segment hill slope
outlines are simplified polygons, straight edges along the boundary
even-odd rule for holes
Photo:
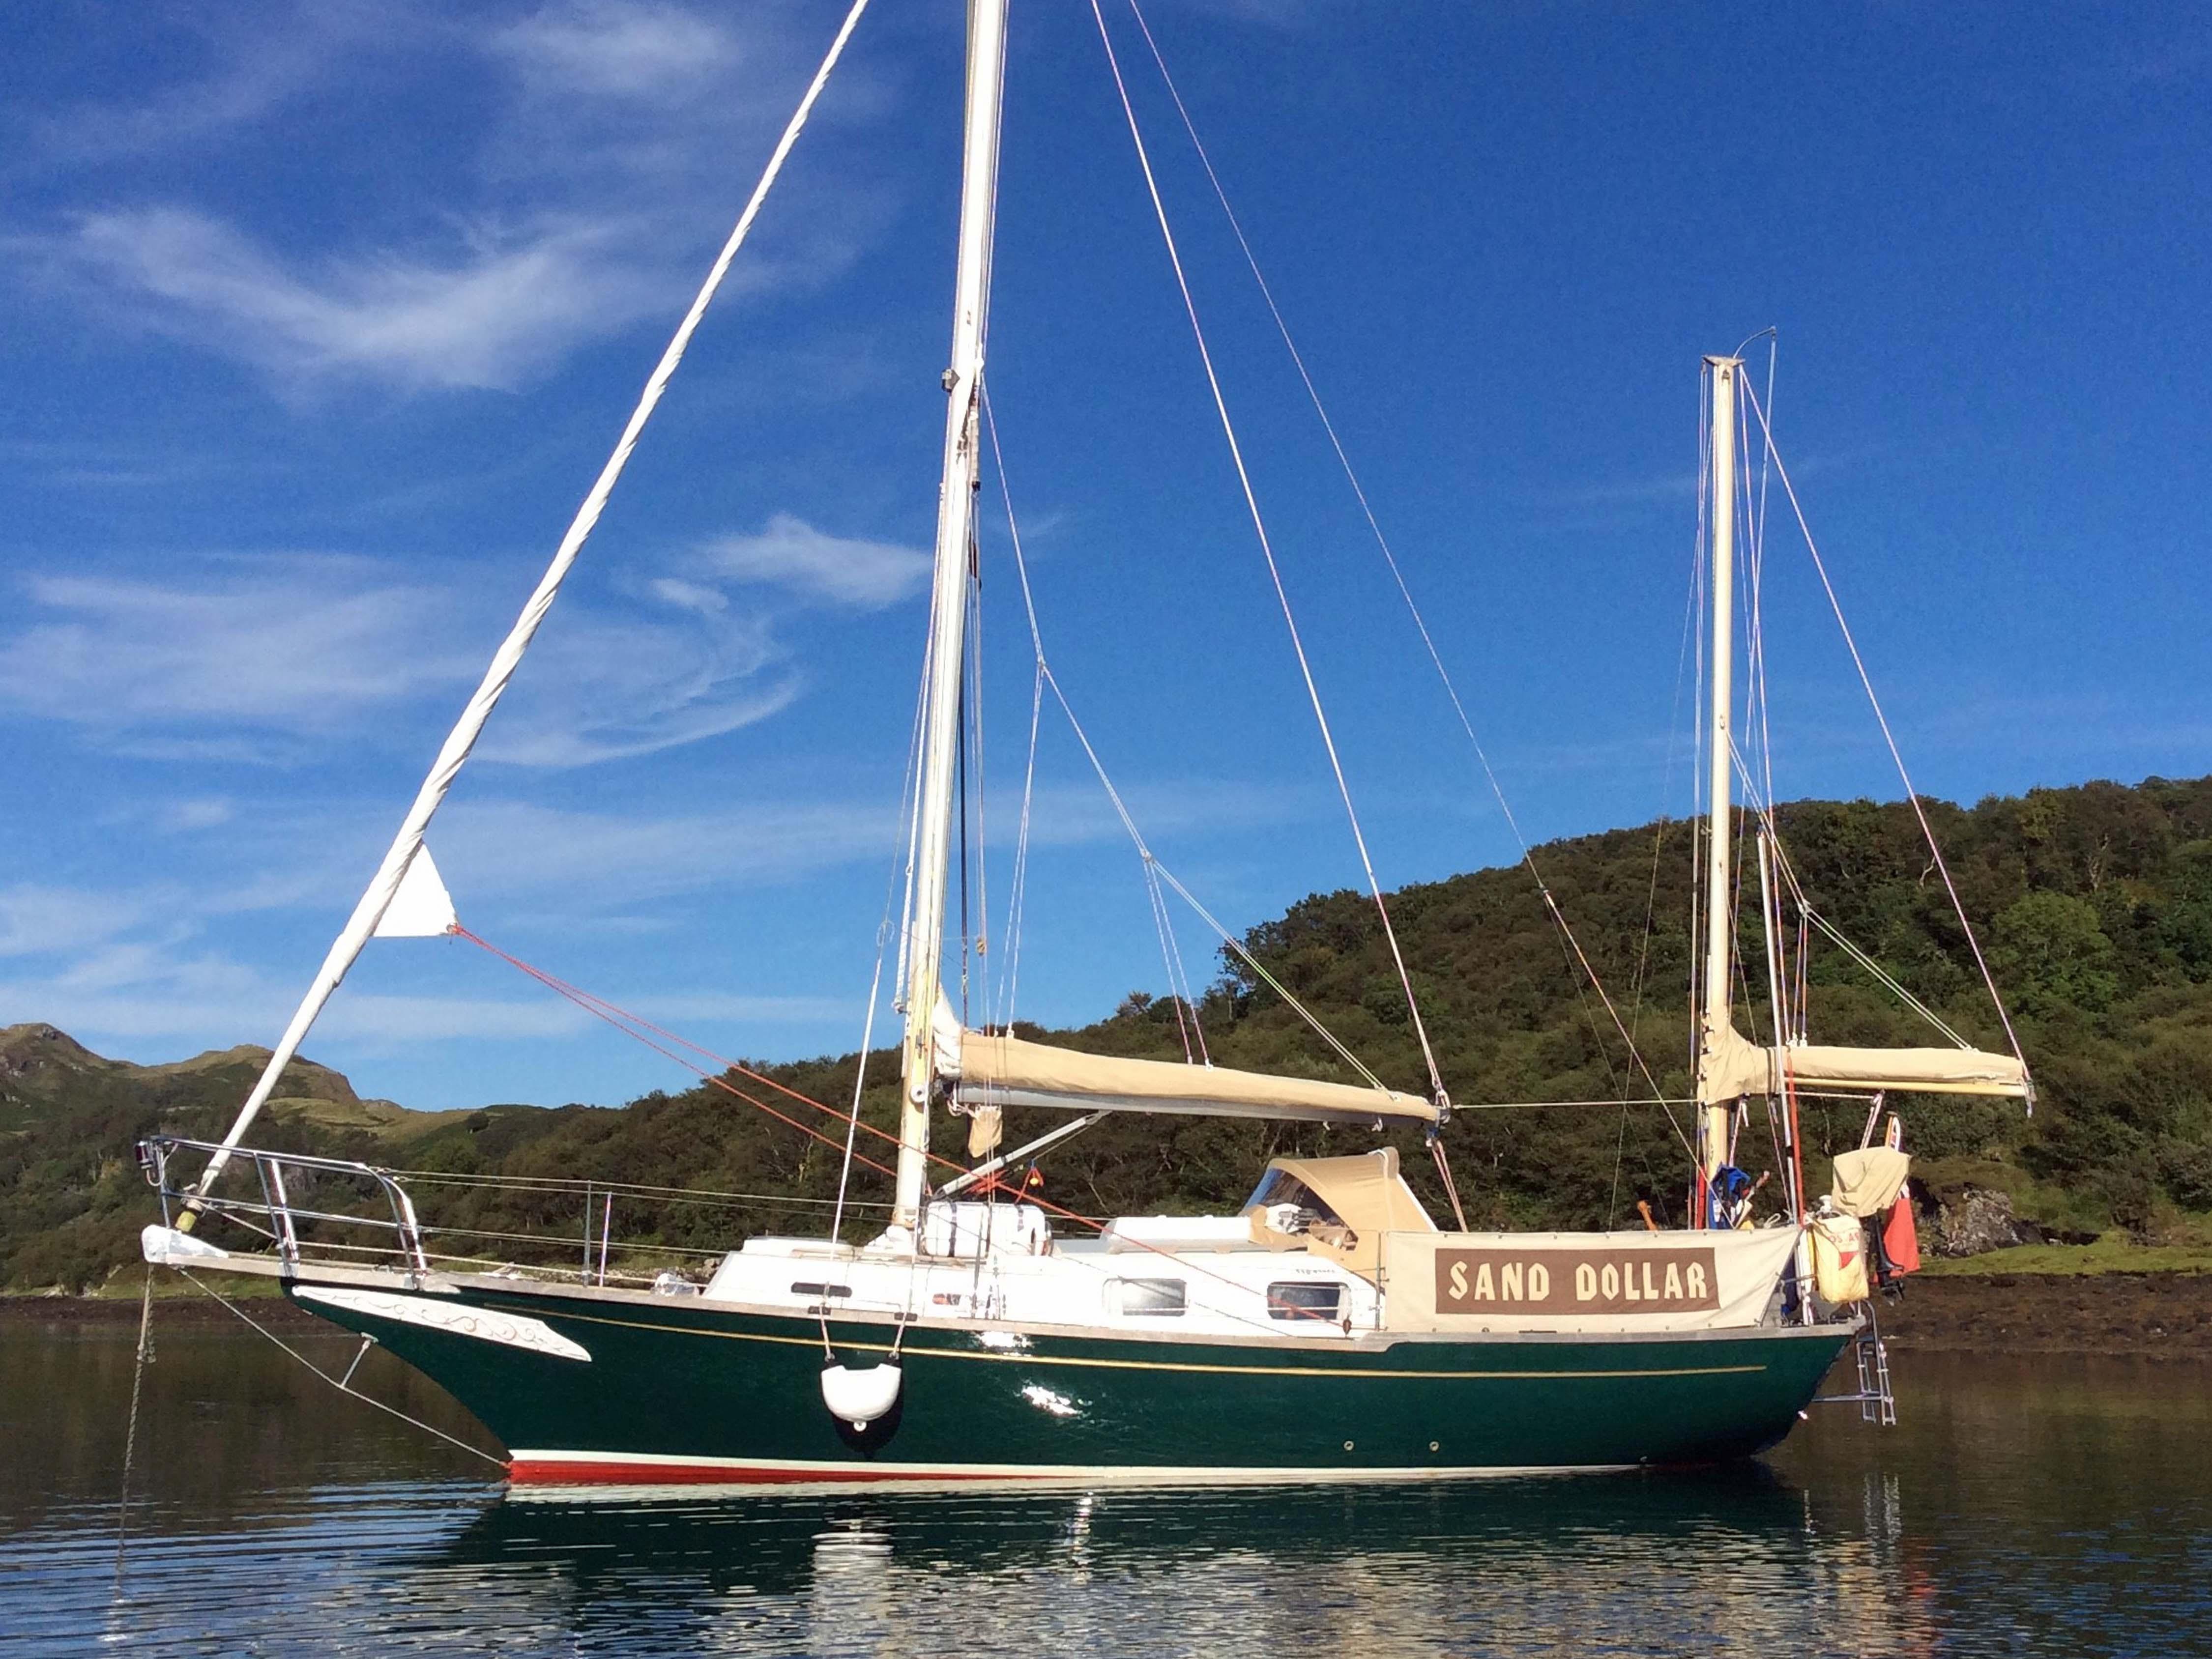
[[[2187,1235],[2212,1208],[2212,778],[2098,784],[1959,807],[1926,802],[2043,1093],[2032,1119],[2014,1102],[1923,1098],[1899,1100],[1924,1180],[2005,1188],[2025,1213],[2059,1228]],[[1663,1111],[1614,1106],[1483,1111],[1483,1102],[1614,1099],[1650,1092],[1571,961],[1528,870],[1513,867],[1403,888],[1390,901],[1439,1064],[1462,1108],[1446,1132],[1471,1223],[1600,1227],[1633,1220],[1638,1198],[1679,1220],[1686,1154]],[[261,1141],[428,1170],[625,1182],[771,1196],[739,1212],[689,1206],[659,1223],[660,1242],[714,1250],[762,1226],[814,1226],[838,1177],[838,1154],[715,1088],[647,1096],[622,1111],[512,1108],[427,1116],[356,1099],[342,1077],[304,1063],[286,1073],[284,1101]],[[47,1027],[15,1026],[0,1043],[0,1281],[15,1287],[89,1283],[132,1253],[147,1206],[129,1148],[155,1125],[216,1133],[267,1054],[248,1048],[154,1069],[102,1061]],[[1908,805],[1801,802],[1779,809],[1783,840],[1814,905],[1972,1041],[2002,1049],[2004,1038]],[[1688,1087],[1691,834],[1686,826],[1662,824],[1554,842],[1534,858],[1666,1093]],[[1054,1152],[1045,1166],[1054,1200],[1095,1214],[1234,1203],[1272,1153],[1366,1144],[1339,1131],[1214,1120],[1118,1117]],[[1247,948],[1393,1086],[1425,1089],[1425,1070],[1370,903],[1346,892],[1311,897],[1246,935]],[[1258,976],[1228,957],[1195,1013],[1217,1064],[1341,1077],[1341,1065]],[[1924,1043],[1928,1029],[1834,949],[1815,946],[1808,962],[1815,1039],[1856,1043]],[[439,1189],[424,1191],[425,1219],[501,1231],[575,1226],[576,1201]],[[1100,1051],[1182,1058],[1176,1004],[1135,991],[1111,1017],[1053,1039]],[[1858,1143],[1863,1109],[1808,1104],[1808,1182],[1825,1187],[1826,1154]],[[760,1068],[817,1101],[849,1099],[856,1056]],[[864,1117],[884,1128],[896,1121],[895,1055],[871,1056]],[[1443,1203],[1418,1141],[1406,1140],[1407,1167],[1439,1213]],[[1051,1125],[1052,1115],[1013,1113],[1009,1145]],[[1754,1171],[1773,1161],[1759,1123],[1741,1157]],[[854,1190],[872,1204],[888,1184],[862,1168]],[[1765,1029],[1764,1007],[1745,1006],[1747,1029]]]

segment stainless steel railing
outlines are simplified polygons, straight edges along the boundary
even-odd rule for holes
[[[407,1190],[390,1172],[362,1162],[238,1147],[229,1151],[230,1166],[251,1168],[258,1190],[198,1195],[173,1172],[180,1161],[199,1169],[222,1147],[216,1143],[160,1135],[139,1142],[139,1165],[161,1199],[164,1226],[174,1226],[176,1208],[188,1203],[204,1215],[235,1223],[271,1244],[280,1258],[296,1268],[301,1258],[303,1224],[368,1230],[373,1238],[389,1238],[390,1243],[368,1245],[366,1254],[398,1256],[414,1272],[427,1275],[431,1270],[420,1224]],[[299,1199],[322,1184],[326,1177],[352,1181],[370,1205],[368,1213],[311,1207]],[[386,1214],[379,1214],[374,1206],[380,1195]],[[230,1177],[234,1190],[241,1179]]]

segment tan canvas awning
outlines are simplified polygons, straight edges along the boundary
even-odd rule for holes
[[[1395,1091],[1178,1063],[1094,1055],[1013,1038],[968,1032],[962,1036],[955,1098],[962,1105],[1030,1105],[1084,1111],[1106,1110],[1370,1124],[1437,1122],[1437,1108],[1427,1100]]]
[[[1254,1242],[1276,1249],[1309,1248],[1340,1262],[1350,1269],[1372,1279],[1379,1265],[1383,1235],[1398,1232],[1435,1232],[1435,1224],[1402,1177],[1396,1147],[1385,1147],[1364,1154],[1329,1158],[1273,1159],[1244,1211]],[[1286,1200],[1322,1213],[1321,1220],[1304,1232],[1279,1234],[1268,1222],[1267,1209]]]
[[[1882,1090],[2022,1097],[2029,1091],[2026,1066],[2017,1058],[1967,1048],[1873,1048],[1802,1045],[1769,1049],[1755,1046],[1731,1028],[1724,1029],[1701,1066],[1698,1097],[1708,1104],[1782,1093],[1784,1076],[1803,1087],[1863,1093]]]

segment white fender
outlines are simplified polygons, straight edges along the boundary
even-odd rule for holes
[[[820,1374],[820,1387],[825,1404],[834,1416],[850,1424],[860,1432],[890,1411],[899,1397],[902,1385],[902,1371],[894,1360],[858,1371],[836,1363],[825,1365]]]

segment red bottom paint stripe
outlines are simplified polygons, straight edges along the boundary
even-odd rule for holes
[[[872,1465],[793,1468],[715,1463],[542,1461],[519,1459],[508,1462],[509,1479],[518,1485],[622,1486],[706,1484],[723,1486],[925,1481],[1051,1480],[1053,1475],[1026,1477],[1001,1471],[891,1468]]]

